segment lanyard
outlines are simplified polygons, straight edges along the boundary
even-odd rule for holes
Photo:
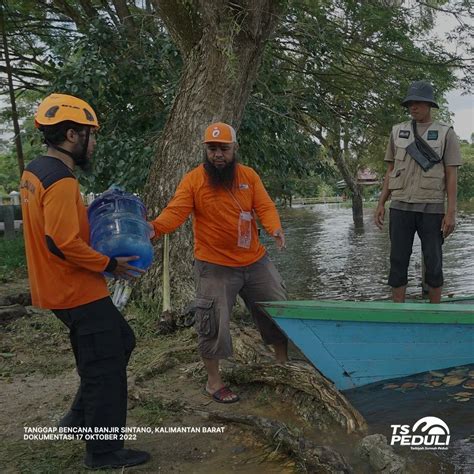
[[[249,211],[244,211],[242,207],[239,202],[230,190],[230,189],[226,187],[225,189],[230,195],[237,205],[241,212],[247,212]]]

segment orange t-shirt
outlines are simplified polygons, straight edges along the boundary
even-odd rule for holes
[[[50,309],[65,309],[80,306],[110,295],[104,278],[101,273],[109,264],[110,258],[95,251],[89,245],[89,226],[86,210],[81,197],[77,180],[66,165],[61,160],[47,156],[41,156],[29,163],[22,176],[20,188],[23,224],[29,278],[33,305]]]
[[[259,242],[255,213],[267,232],[272,235],[281,225],[278,213],[260,178],[252,168],[237,163],[235,185],[231,192],[225,189],[216,189],[210,186],[203,164],[202,164],[184,176],[178,187],[174,196],[162,213],[152,223],[157,237],[171,232],[183,224],[188,216],[193,212],[194,252],[195,258],[212,263],[231,267],[246,266],[258,261],[265,253],[265,247]],[[240,211],[255,212],[251,221],[251,240],[249,249],[238,247],[238,232]]]

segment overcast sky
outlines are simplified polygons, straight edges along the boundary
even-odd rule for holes
[[[450,111],[454,113],[453,121],[454,129],[460,138],[470,141],[471,134],[474,133],[474,95],[461,96],[460,91],[452,91],[446,95],[448,102]]]
[[[452,123],[457,134],[461,139],[470,140],[471,135],[474,131],[474,95],[461,95],[462,91],[458,90],[454,90],[446,94],[449,109],[454,115],[452,119]],[[453,16],[445,13],[439,13],[437,17],[436,27],[435,28],[434,35],[446,44],[448,50],[455,51],[456,44],[452,44],[446,43],[446,33],[452,30],[458,24]],[[473,23],[472,18],[463,20]]]

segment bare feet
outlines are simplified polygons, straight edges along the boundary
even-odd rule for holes
[[[392,290],[392,298],[393,302],[398,303],[405,303],[406,286],[402,286],[400,287],[393,287]]]
[[[430,302],[431,303],[436,304],[440,303],[441,299],[442,287],[435,288],[429,287],[429,293],[428,291]]]

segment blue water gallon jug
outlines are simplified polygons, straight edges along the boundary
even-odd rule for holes
[[[94,200],[88,208],[88,216],[90,227],[91,246],[99,252],[109,257],[139,256],[139,260],[129,261],[130,265],[146,270],[151,266],[153,255],[153,250],[150,240],[150,229],[146,219],[146,208],[139,198],[118,188],[112,187]]]

